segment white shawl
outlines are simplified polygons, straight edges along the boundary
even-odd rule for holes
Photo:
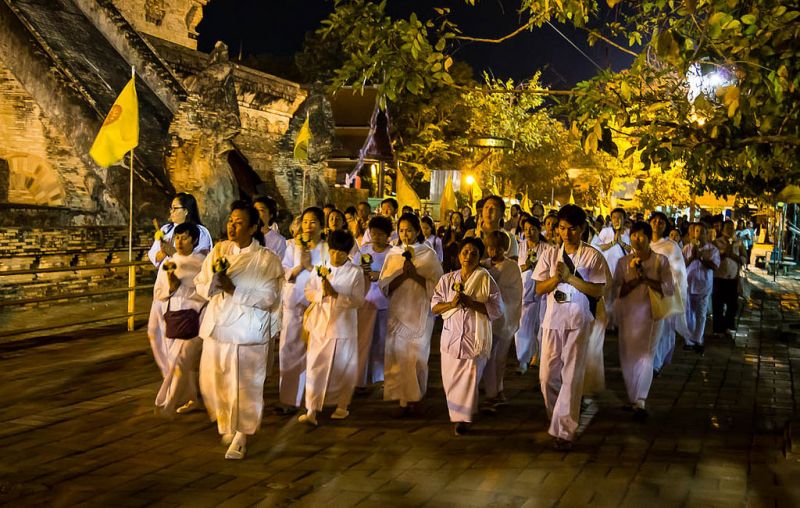
[[[474,301],[485,304],[488,301],[490,293],[490,282],[491,278],[489,272],[482,267],[478,267],[470,276],[464,284],[463,294],[471,297]],[[477,357],[490,357],[492,346],[492,326],[491,322],[486,314],[473,310],[475,321],[475,336]],[[446,311],[442,316],[445,320],[449,318],[459,310],[457,308]]]
[[[653,251],[666,257],[669,263],[672,275],[675,290],[673,298],[673,311],[669,314],[675,316],[675,329],[677,333],[684,337],[689,335],[688,328],[686,323],[685,306],[688,301],[688,287],[686,267],[684,258],[680,247],[672,240],[666,237],[650,244],[650,246]]]

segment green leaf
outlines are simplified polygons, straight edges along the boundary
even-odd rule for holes
[[[746,25],[753,25],[756,21],[756,16],[752,14],[747,14],[741,17],[741,22]]]

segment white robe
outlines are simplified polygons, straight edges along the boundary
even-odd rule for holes
[[[371,383],[377,383],[384,380],[384,369],[385,341],[389,301],[380,289],[378,281],[370,282],[364,304],[358,309],[358,365],[357,386],[363,387]],[[361,249],[361,255],[368,254],[372,257],[371,271],[380,273],[391,247],[387,247],[383,252],[376,252],[371,243],[364,245]]]
[[[322,281],[316,272],[312,273],[305,289],[305,296],[313,306],[307,315],[309,334],[305,396],[306,408],[313,411],[321,411],[324,405],[334,404],[343,409],[348,407],[356,382],[358,370],[357,355],[358,309],[364,302],[366,284],[363,271],[349,261],[339,267],[329,267],[330,273],[327,278],[334,290],[338,293],[337,297],[323,297]]]
[[[167,355],[167,371],[155,400],[156,412],[165,416],[171,416],[177,408],[190,401],[198,401],[198,385],[200,356],[202,349],[202,340],[199,336],[189,339],[175,339],[167,337],[164,339]],[[206,301],[203,297],[197,294],[194,279],[201,269],[205,254],[195,253],[185,256],[176,253],[173,257],[164,259],[176,263],[175,276],[180,280],[180,284],[174,293],[170,293],[167,272],[159,268],[154,288],[154,295],[160,301],[169,303],[168,307],[171,311],[192,309],[199,312],[202,320],[202,311]],[[163,310],[167,311],[167,304]]]
[[[614,283],[607,283],[604,288],[604,293],[598,304],[595,319],[590,325],[589,334],[587,344],[583,390],[583,396],[594,396],[605,390],[604,351],[604,342],[609,318],[609,314],[606,308],[606,302],[610,300],[610,296],[614,288]],[[607,281],[613,281],[612,273],[603,257],[603,262]]]
[[[472,310],[458,307],[443,314],[444,321],[440,344],[442,379],[451,422],[471,422],[478,406],[478,385],[492,348],[487,345],[481,346],[482,340],[489,340],[491,325],[485,321],[495,321],[502,313],[502,298],[497,284],[483,268],[478,268],[471,274],[467,284],[462,280],[460,269],[443,275],[438,282],[431,300],[431,309],[438,304],[452,301],[455,297],[454,282],[462,283],[464,293],[485,304],[487,312],[485,317]],[[482,352],[485,347],[489,352]],[[489,293],[482,296],[478,293]]]
[[[169,368],[167,345],[163,338],[165,324],[163,318],[164,308],[161,301],[156,298],[155,292],[147,327],[147,334],[156,363],[164,378],[168,374]],[[192,252],[205,254],[211,251],[213,241],[209,232],[203,225],[198,225],[200,236],[198,244]],[[155,267],[159,269],[162,262],[156,261],[156,256],[161,248],[161,241],[155,240],[148,253],[148,257]],[[170,243],[173,237],[175,224],[168,223],[163,225],[160,229],[163,234],[163,241]]]
[[[666,257],[668,261],[673,279],[675,303],[678,309],[685,309],[688,299],[688,290],[685,261],[680,247],[673,241],[666,237],[651,243],[651,250]],[[679,312],[663,320],[661,332],[657,341],[654,359],[654,369],[658,371],[671,362],[675,344],[676,332],[685,338],[688,334],[685,312]]]
[[[282,262],[287,280],[282,297],[282,323],[279,347],[279,366],[280,370],[279,393],[280,402],[284,405],[298,407],[302,404],[304,390],[306,382],[306,344],[302,337],[304,313],[309,303],[304,294],[305,286],[311,274],[308,270],[301,271],[293,282],[288,279],[294,267],[300,265],[301,248],[294,240],[289,242]],[[327,243],[321,241],[310,251],[312,265],[317,266],[325,263],[329,260]]]
[[[653,361],[657,339],[660,333],[662,320],[653,320],[648,287],[643,282],[625,296],[617,295],[620,308],[618,313],[620,362],[630,403],[646,400],[653,380]],[[674,291],[672,274],[667,258],[652,251],[650,257],[642,263],[645,277],[660,281],[663,297],[671,297]],[[629,265],[635,255],[631,254],[624,257],[619,261],[614,276],[615,286],[618,292],[625,281],[632,280],[637,272]]]
[[[509,350],[515,334],[519,326],[521,313],[523,286],[520,269],[516,261],[506,257],[502,262],[489,268],[489,272],[499,287],[503,304],[501,316],[492,321],[493,342],[491,354],[483,374],[483,385],[486,397],[493,398],[503,391],[503,381]]]
[[[200,365],[200,388],[210,418],[217,421],[219,434],[243,433],[252,435],[260,426],[263,404],[263,388],[266,375],[267,348],[270,340],[278,331],[279,302],[283,280],[283,270],[278,257],[255,241],[241,250],[235,243],[228,241],[220,242],[205,260],[201,271],[195,279],[198,293],[209,300],[200,329],[200,335],[203,339],[203,350]],[[213,264],[222,256],[230,263],[227,272],[235,287],[233,294],[218,292],[214,285]]]
[[[592,239],[591,245],[596,248],[603,256],[607,262],[609,271],[613,275],[615,271],[617,264],[622,257],[626,255],[623,249],[619,244],[615,244],[606,251],[602,251],[600,245],[612,242],[614,240],[615,232],[613,227],[606,227],[601,230],[599,234]],[[614,303],[616,296],[616,292],[612,291],[608,296],[605,303],[606,310],[609,320],[609,325],[615,326],[616,314],[614,311]],[[629,229],[625,229],[621,235],[621,239],[624,244],[630,245],[630,240]]]
[[[531,269],[522,272],[523,291],[521,313],[519,328],[515,336],[515,346],[518,362],[528,364],[532,361],[533,356],[540,354],[540,327],[544,312],[540,312],[544,304],[544,296],[536,294],[535,290],[536,282],[532,276],[535,265]],[[526,241],[520,242],[519,261],[520,267],[526,263],[528,256],[528,246]],[[536,244],[537,259],[541,257],[542,253],[547,250],[553,248],[551,244],[541,241]]]
[[[278,256],[278,258],[282,260],[287,247],[287,240],[276,230],[271,227],[264,236],[265,238],[264,247],[271,251]]]
[[[425,287],[412,280],[406,280],[390,295],[389,286],[394,279],[401,275],[405,258],[403,257],[404,247],[394,247],[388,255],[383,267],[378,285],[389,298],[389,308],[386,338],[384,400],[398,400],[402,403],[420,401],[427,389],[428,369],[428,362],[434,318],[430,308],[430,301],[435,286],[443,272],[435,252],[426,244],[417,243],[412,246],[414,253],[412,262],[420,276],[425,279]]]

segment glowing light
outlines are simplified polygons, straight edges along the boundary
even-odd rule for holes
[[[469,185],[473,185],[475,181],[475,179],[473,175],[467,175],[465,178],[465,182]]]

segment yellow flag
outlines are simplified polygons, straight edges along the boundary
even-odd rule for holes
[[[135,86],[135,78],[132,78],[119,95],[108,113],[94,141],[89,153],[96,163],[103,167],[108,167],[123,159],[124,155],[138,145],[139,139],[139,125],[138,104]]]
[[[308,150],[310,138],[311,137],[309,125],[309,118],[307,113],[304,123],[302,125],[300,130],[297,135],[294,148],[294,158],[300,160],[308,160]]]
[[[476,181],[472,186],[472,196],[473,212],[476,212],[476,206],[477,202],[483,198],[483,191]]]
[[[456,210],[457,204],[456,198],[453,187],[452,176],[448,176],[445,184],[440,203],[440,209],[439,218],[440,222],[445,221],[447,216],[447,212]]]
[[[521,201],[520,205],[523,211],[530,213],[532,209],[532,204],[530,200],[527,192],[525,192]]]
[[[569,200],[569,204],[575,204],[574,195],[573,197],[573,192],[571,189]]]
[[[496,196],[500,196],[500,193],[497,187],[495,179],[492,179],[491,193]]]
[[[398,167],[396,179],[396,194],[398,203],[401,209],[404,206],[409,206],[416,210],[422,208],[420,199],[405,177],[400,169]]]

